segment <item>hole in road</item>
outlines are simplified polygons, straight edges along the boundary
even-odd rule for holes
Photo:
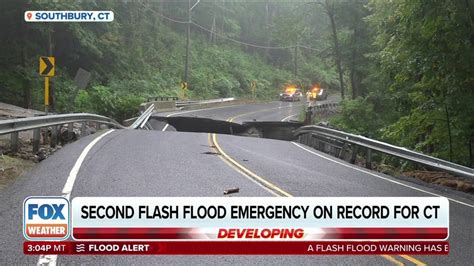
[[[291,141],[294,140],[293,131],[302,126],[303,126],[303,123],[295,121],[288,121],[284,122],[280,121],[248,121],[241,124],[232,122],[207,118],[195,117],[185,117],[176,116],[170,117],[154,116],[149,119],[165,122],[180,132],[191,132],[212,133],[245,136],[274,139]],[[201,145],[213,148],[216,146]],[[161,127],[156,129],[161,131]]]

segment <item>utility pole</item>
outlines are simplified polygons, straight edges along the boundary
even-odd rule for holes
[[[188,82],[189,61],[190,43],[190,36],[191,18],[191,0],[188,0],[188,20],[187,29],[186,48],[185,62],[184,77],[184,82]]]
[[[192,7],[191,4],[191,0],[188,0],[188,20],[187,29],[186,48],[185,62],[184,77],[184,82],[188,83],[189,67],[189,60],[190,54],[189,56],[190,50],[190,31],[192,20],[192,18],[191,13],[194,8],[200,1],[201,0],[198,0]]]

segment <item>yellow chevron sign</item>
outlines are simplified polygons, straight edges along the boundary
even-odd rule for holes
[[[39,74],[42,76],[48,77],[52,77],[55,76],[55,57],[43,57],[43,56],[39,58]]]

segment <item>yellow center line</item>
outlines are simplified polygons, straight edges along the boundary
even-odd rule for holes
[[[389,255],[380,255],[380,256],[389,261],[395,264],[396,265],[402,266],[405,264],[400,261]]]
[[[276,185],[270,182],[266,179],[256,174],[233,159],[226,153],[223,150],[217,141],[217,134],[213,133],[209,134],[211,143],[215,146],[216,150],[221,154],[221,159],[229,163],[248,176],[265,187],[269,189],[274,191],[277,196],[286,197],[293,197],[293,195],[287,192],[280,188]],[[382,257],[397,265],[404,265],[402,262],[389,255],[379,255]]]
[[[426,266],[427,264],[424,263],[419,260],[416,259],[410,256],[406,255],[398,255],[401,257],[415,264],[416,265],[422,266]]]
[[[260,184],[269,189],[273,191],[276,195],[286,197],[293,197],[293,195],[285,191],[269,181],[265,178],[256,174],[230,157],[220,146],[217,141],[217,134],[213,133],[209,135],[209,139],[216,149],[221,155],[220,158],[226,162],[230,163],[233,166]],[[273,110],[278,109],[294,107],[296,105],[291,105],[282,107],[272,108],[249,112],[237,115],[226,120],[231,123],[234,119],[251,114]],[[394,256],[388,255],[378,255],[396,265],[406,265],[401,261],[397,260]],[[406,255],[397,255],[417,265],[425,266],[426,264],[410,256]]]
[[[217,135],[213,133],[211,136],[212,143],[213,143],[217,150],[224,158],[241,171],[247,175],[264,186],[272,190],[277,194],[280,196],[288,197],[292,197],[292,195],[275,185],[270,182],[264,178],[254,173],[250,170],[237,162],[224,152],[222,148],[220,146],[217,141]]]

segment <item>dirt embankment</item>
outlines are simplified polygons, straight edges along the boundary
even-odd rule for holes
[[[27,109],[17,106],[1,102],[0,103],[0,119],[8,119],[24,117],[31,117],[37,115],[42,115],[45,113],[44,112],[36,110],[31,109]]]
[[[6,155],[0,154],[0,191],[6,187],[6,186],[12,182],[18,177],[22,175],[32,169],[35,164],[33,161],[13,157]]]
[[[388,175],[397,176],[403,178],[413,178],[430,184],[443,186],[467,193],[474,194],[474,181],[461,177],[455,176],[449,173],[438,171],[420,170],[416,170],[402,171],[393,166],[382,163],[379,164],[373,161],[372,165],[373,169],[377,171]],[[365,158],[358,158],[356,163],[362,167],[365,167]]]
[[[445,186],[461,191],[469,193],[474,193],[474,182],[457,177],[454,176],[448,173],[433,171],[424,171],[418,170],[416,171],[411,171],[402,173],[403,175],[415,178],[423,181],[428,183]]]

